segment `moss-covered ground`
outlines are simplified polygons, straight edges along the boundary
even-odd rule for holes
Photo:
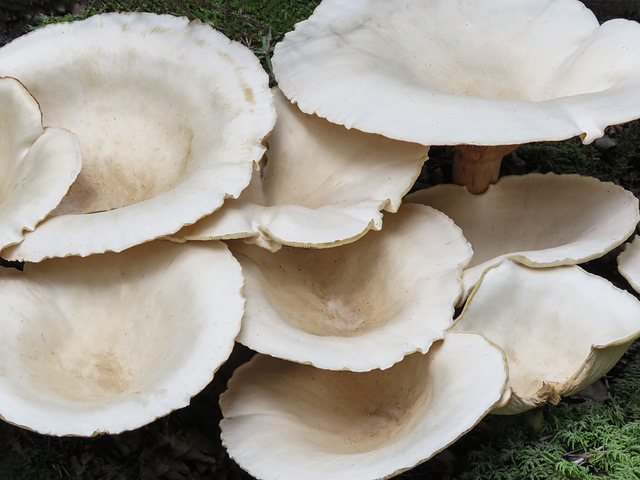
[[[640,345],[636,344],[613,370],[582,397],[566,399],[557,406],[548,406],[527,414],[510,417],[489,416],[458,442],[428,462],[402,474],[397,478],[424,480],[511,480],[515,479],[572,480],[607,478],[614,480],[640,479]],[[230,360],[216,375],[214,381],[185,408],[136,431],[92,438],[57,438],[36,434],[0,421],[0,480],[50,480],[57,479],[108,480],[251,479],[227,457],[219,439],[217,400],[235,366],[247,359],[251,353],[239,346]],[[77,19],[107,11],[144,11],[185,15],[214,25],[229,37],[250,47],[261,60],[266,70],[271,74],[270,57],[274,46],[294,24],[310,15],[318,2],[313,0],[105,0],[24,2],[25,13],[21,23],[16,0],[0,0],[0,33],[6,39],[47,23]],[[615,182],[636,193],[640,193],[640,122],[608,130],[608,139],[596,145],[583,145],[578,139],[521,146],[504,160],[502,174],[521,174],[534,171],[584,174]],[[450,181],[451,148],[434,147],[417,185],[424,186]],[[621,287],[627,285],[616,272],[614,253],[591,263],[585,268],[605,276]],[[639,14],[637,1],[611,1],[630,16]],[[592,1],[597,13],[609,19],[606,2]]]

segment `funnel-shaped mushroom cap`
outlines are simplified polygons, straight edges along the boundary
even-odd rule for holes
[[[486,268],[499,263],[502,258],[509,258],[532,267],[556,266],[581,263],[601,256],[622,243],[632,234],[640,218],[637,198],[631,193],[612,183],[577,175],[529,174],[521,176],[504,177],[482,194],[478,195],[471,194],[463,187],[452,185],[439,185],[407,196],[406,201],[425,204],[444,212],[459,226],[473,247],[474,256],[463,276],[463,290],[468,294]]]
[[[326,369],[364,371],[376,368],[387,368],[408,354],[417,351],[426,352],[434,340],[440,339],[453,320],[453,307],[460,294],[460,276],[471,255],[471,250],[458,228],[444,214],[420,205],[406,205],[398,213],[385,217],[385,227],[379,232],[371,232],[355,243],[328,249],[307,249],[284,247],[276,253],[240,242],[231,245],[231,250],[242,265],[245,278],[246,312],[238,341],[260,352]]]
[[[626,245],[625,249],[618,257],[618,265],[621,275],[627,280],[634,290],[640,293],[640,242],[637,235],[631,243]]]
[[[362,373],[329,371],[259,355],[236,371],[220,401],[224,418],[221,422],[222,442],[239,465],[257,478],[285,480],[369,480],[387,478],[426,460],[450,444],[473,427],[499,399],[506,379],[505,362],[502,352],[479,335],[449,333],[442,344],[434,345],[426,355],[415,353],[389,369]]]
[[[499,409],[494,413],[511,414],[534,408],[546,402],[558,403],[560,396],[570,395],[586,387],[602,376],[619,360],[633,340],[640,336],[640,302],[630,294],[617,288],[602,278],[588,273],[576,266],[571,266],[543,269],[533,269],[505,260],[500,266],[489,269],[467,303],[463,312],[454,326],[454,330],[480,332],[505,351],[509,367],[509,383]]]
[[[282,245],[328,247],[351,242],[361,237],[371,228],[378,230],[382,227],[382,209],[396,213],[404,195],[415,181],[427,156],[428,149],[421,145],[391,140],[382,136],[367,134],[332,124],[321,118],[303,114],[283,96],[279,90],[274,89],[278,119],[275,129],[268,138],[267,163],[261,171],[255,173],[252,181],[237,200],[229,201],[224,208],[192,225],[185,228],[172,237],[188,240],[243,238],[275,251]]]
[[[21,83],[10,77],[0,77],[0,249],[22,241],[24,230],[31,230],[59,204],[80,171],[82,159],[80,147],[74,135],[65,130],[50,128],[44,129],[42,125],[42,116],[38,104]]]
[[[333,122],[398,139],[432,145],[456,144],[507,145],[546,140],[559,140],[582,134],[588,143],[601,136],[607,125],[622,123],[640,117],[640,104],[628,100],[640,95],[640,62],[636,53],[640,47],[640,24],[625,20],[612,20],[600,26],[594,15],[577,0],[468,0],[461,2],[446,0],[324,0],[311,17],[298,25],[276,47],[273,61],[274,73],[284,94],[307,113],[315,113]]]
[[[242,276],[239,266],[222,242],[195,243],[184,245],[158,241],[117,254],[113,253],[85,258],[70,258],[49,260],[36,264],[26,264],[24,272],[6,269],[0,271],[0,338],[4,349],[0,362],[0,416],[7,421],[42,433],[57,435],[91,435],[97,433],[115,433],[139,427],[189,403],[190,399],[210,382],[215,371],[229,357],[243,315]]]
[[[18,247],[7,251],[5,258],[37,261],[45,257],[79,255],[121,250],[174,232],[219,208],[226,197],[237,197],[249,183],[254,165],[265,152],[261,142],[275,124],[275,113],[266,74],[251,51],[204,24],[167,15],[139,14],[104,14],[79,22],[46,26],[20,38],[0,49],[0,75],[12,75],[24,83],[41,105],[45,124],[68,129],[77,135],[83,152],[83,170],[62,203],[47,220]]]

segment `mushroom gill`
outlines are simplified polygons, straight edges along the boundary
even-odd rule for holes
[[[426,352],[434,341],[442,338],[443,332],[453,322],[453,306],[460,294],[460,275],[472,252],[460,231],[447,217],[433,209],[420,205],[403,205],[397,214],[385,216],[385,228],[378,232],[372,231],[356,242],[328,249],[309,249],[285,247],[274,253],[262,248],[237,241],[230,243],[230,248],[242,266],[245,277],[246,311],[238,341],[260,352],[329,369],[361,371],[389,367],[409,353],[417,351]]]
[[[263,140],[275,124],[275,110],[266,75],[252,51],[205,24],[173,16],[144,13],[99,14],[84,21],[46,25],[0,48],[0,75],[10,75],[20,78],[41,105],[45,124],[68,129],[77,135],[83,154],[82,171],[61,204],[21,245],[3,252],[4,259],[38,261],[44,258],[118,251],[170,234],[220,208],[226,198],[237,197],[250,181],[253,169],[264,153]]]
[[[361,373],[323,370],[259,354],[236,371],[220,401],[224,418],[221,422],[222,440],[230,455],[247,471],[258,478],[287,480],[300,479],[371,480],[389,477],[426,460],[453,442],[477,423],[500,397],[506,380],[505,361],[501,351],[477,334],[449,333],[426,354],[414,353],[388,369]]]

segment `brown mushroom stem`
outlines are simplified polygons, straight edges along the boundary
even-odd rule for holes
[[[466,145],[460,145],[456,147],[453,165],[453,179],[456,184],[465,186],[470,193],[478,194],[486,191],[490,184],[495,183],[499,177],[501,162],[504,156],[516,149],[517,145],[486,146]]]

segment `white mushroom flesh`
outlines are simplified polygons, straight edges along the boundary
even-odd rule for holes
[[[379,232],[370,232],[357,242],[329,249],[306,249],[286,247],[275,253],[240,242],[231,244],[231,250],[242,265],[246,281],[247,309],[238,341],[260,352],[329,369],[363,371],[391,366],[406,354],[416,351],[426,352],[433,341],[442,338],[443,332],[453,321],[453,307],[460,294],[460,275],[471,254],[471,250],[458,229],[447,217],[430,208],[418,205],[406,205],[396,214],[385,217],[385,228]]]
[[[266,74],[251,51],[204,24],[168,15],[133,13],[98,15],[80,22],[49,25],[17,39],[0,49],[0,75],[13,75],[24,83],[41,105],[45,124],[68,129],[77,135],[83,152],[83,170],[52,218],[30,235],[21,249],[8,251],[7,256],[13,259],[35,261],[48,257],[120,251],[133,245],[172,233],[221,207],[225,198],[238,196],[249,183],[253,169],[264,153],[262,142],[275,123],[275,112]],[[93,212],[109,213],[99,216],[98,226],[87,214],[100,215]],[[114,227],[121,232],[113,236]]]
[[[631,342],[640,335],[640,302],[630,294],[617,288],[602,278],[588,273],[576,266],[534,269],[509,261],[505,261],[499,265],[487,270],[454,326],[454,330],[480,332],[505,351],[509,365],[509,381],[508,386],[515,401],[500,413],[514,413],[535,407],[548,401],[557,403],[562,396],[577,392],[602,376],[617,362]]]
[[[329,371],[260,355],[236,371],[220,401],[224,417],[221,423],[222,439],[232,458],[251,474],[262,479],[336,479],[362,480],[387,478],[426,460],[453,442],[479,421],[501,396],[506,379],[505,362],[502,352],[479,335],[450,333],[443,342],[433,346],[427,355],[415,353],[389,369],[362,373]]]
[[[7,421],[44,433],[59,435],[91,435],[98,432],[116,433],[138,427],[189,403],[189,399],[209,383],[215,371],[229,356],[239,329],[244,307],[241,268],[221,242],[185,245],[158,241],[118,254],[107,254],[81,259],[76,258],[56,259],[25,265],[25,272],[6,269],[0,272],[0,300],[2,315],[0,330],[4,354],[0,360],[0,415]]]
[[[397,141],[344,128],[317,117],[303,114],[283,96],[279,89],[273,89],[279,118],[275,128],[268,138],[264,164],[238,199],[229,201],[225,208],[176,233],[172,238],[182,240],[202,240],[216,238],[244,238],[271,250],[278,250],[282,244],[296,246],[330,247],[355,241],[371,229],[379,230],[382,225],[382,210],[396,212],[402,198],[414,182],[427,158],[428,148],[421,145]]]
[[[76,137],[68,131],[54,128],[43,128],[41,111],[37,102],[18,80],[8,77],[0,77],[0,249],[22,241],[24,231],[30,231],[58,205],[80,172],[82,160],[82,153]]]
[[[474,255],[463,276],[464,291],[468,294],[486,269],[497,264],[504,258],[509,258],[529,266],[538,267],[577,264],[600,257],[625,241],[633,232],[640,218],[637,198],[630,192],[612,183],[577,175],[529,174],[520,176],[504,177],[483,194],[478,195],[470,194],[464,187],[452,185],[440,185],[408,195],[404,201],[429,205],[448,215],[461,229],[473,247]]]
[[[618,257],[618,268],[622,276],[628,281],[632,288],[638,292],[640,292],[640,242],[636,236],[632,242],[626,245],[624,250]]]
[[[640,92],[640,66],[635,53],[640,47],[640,24],[624,20],[613,20],[600,26],[594,15],[577,0],[471,0],[460,2],[445,0],[414,1],[358,0],[324,0],[309,19],[300,23],[276,46],[273,63],[276,78],[285,95],[308,113],[314,113],[347,127],[426,145],[512,145],[535,141],[564,139],[581,134],[587,143],[600,137],[607,125],[622,123],[640,117],[638,102],[628,101]]]

